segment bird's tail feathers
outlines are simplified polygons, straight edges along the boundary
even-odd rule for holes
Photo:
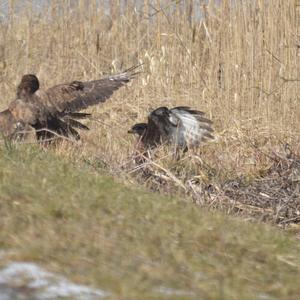
[[[89,130],[89,127],[88,127],[80,122],[74,119],[69,118],[65,119],[65,118],[63,119],[66,124],[70,127],[73,127],[79,129],[85,130]]]

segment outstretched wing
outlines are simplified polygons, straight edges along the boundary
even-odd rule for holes
[[[44,121],[49,116],[56,117],[60,117],[77,112],[90,106],[105,102],[114,92],[127,83],[137,74],[136,69],[138,67],[132,67],[122,73],[106,77],[98,80],[83,82],[77,81],[67,84],[62,84],[54,86],[45,91],[38,90],[33,94],[29,98],[25,99],[26,107],[32,111],[37,120]]]
[[[106,101],[114,92],[127,83],[137,74],[136,69],[138,67],[133,67],[119,74],[106,77],[98,80],[83,82],[75,81],[69,84],[63,84],[55,86],[45,91],[45,93],[38,98],[52,113],[66,114],[79,111],[93,105],[95,105]],[[36,95],[40,95],[38,91]]]
[[[136,67],[133,67],[119,74],[110,76],[97,80],[84,82],[76,81],[69,84],[62,84],[54,86],[45,91],[38,90],[25,98],[17,99],[10,103],[9,109],[16,120],[32,125],[39,123],[45,124],[49,118],[62,118],[68,115],[73,119],[85,117],[77,112],[90,106],[105,102],[113,93],[115,91],[127,83],[137,74],[136,70],[139,66]]]
[[[200,111],[194,110],[188,107],[176,107],[171,109],[170,120],[173,124],[177,124],[176,132],[173,131],[173,140],[175,139],[177,144],[184,147],[198,147],[201,143],[210,139],[214,139],[213,132],[212,126],[212,121],[204,117],[204,113]]]

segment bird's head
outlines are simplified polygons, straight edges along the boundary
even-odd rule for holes
[[[145,123],[138,123],[131,127],[131,128],[128,132],[128,133],[135,134],[139,136],[142,136],[145,132],[147,128],[147,124]]]
[[[33,74],[26,74],[25,76],[24,74],[20,83],[17,88],[17,98],[26,98],[26,97],[31,95],[36,92],[39,88],[39,81],[37,77]]]

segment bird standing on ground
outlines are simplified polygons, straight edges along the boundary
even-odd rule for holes
[[[212,126],[212,121],[204,117],[205,114],[203,112],[191,109],[190,107],[181,106],[170,109],[166,107],[160,107],[151,112],[148,116],[148,123],[139,123],[134,125],[128,132],[137,135],[139,148],[148,149],[154,148],[163,143],[175,145],[176,150],[182,149],[185,153],[189,148],[194,148],[209,140],[214,139]]]
[[[35,75],[31,74],[24,75],[20,83],[17,88],[17,98],[9,104],[8,108],[0,113],[0,133],[7,138],[13,138],[17,135],[19,136],[23,130],[29,127],[35,129],[37,140],[43,140],[52,139],[56,136],[71,137],[79,140],[80,136],[76,129],[90,129],[76,120],[88,117],[90,114],[82,113],[78,112],[93,105],[105,102],[114,92],[127,83],[137,74],[135,66],[121,73],[105,77],[97,80],[84,82],[78,81],[74,81],[70,83],[57,85],[43,91],[39,89],[39,80]]]

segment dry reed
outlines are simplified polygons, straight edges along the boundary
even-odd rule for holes
[[[133,149],[133,139],[125,133],[135,121],[142,121],[150,110],[158,106],[188,105],[204,111],[214,121],[217,138],[216,142],[205,146],[182,161],[180,169],[168,156],[153,163],[151,167],[156,170],[166,170],[165,175],[178,185],[190,186],[190,182],[196,178],[202,182],[216,185],[236,176],[256,176],[270,163],[267,156],[258,155],[253,146],[269,150],[278,148],[281,144],[288,143],[299,153],[300,115],[300,6],[298,0],[275,0],[271,2],[266,0],[230,1],[178,1],[140,1],[137,8],[135,1],[111,1],[109,6],[102,1],[51,1],[50,5],[38,10],[32,7],[31,2],[15,1],[10,0],[8,13],[0,23],[0,66],[1,108],[5,106],[14,96],[16,85],[23,73],[37,73],[44,87],[74,79],[85,80],[116,72],[139,63],[143,63],[143,73],[131,84],[119,92],[103,106],[95,107],[91,111],[98,122],[90,121],[91,131],[83,136],[83,143],[77,146],[65,144],[57,151],[64,155],[79,154],[93,164],[101,163],[113,174],[121,175],[127,180],[133,180],[128,176]],[[176,181],[169,178],[168,173],[176,177]]]

